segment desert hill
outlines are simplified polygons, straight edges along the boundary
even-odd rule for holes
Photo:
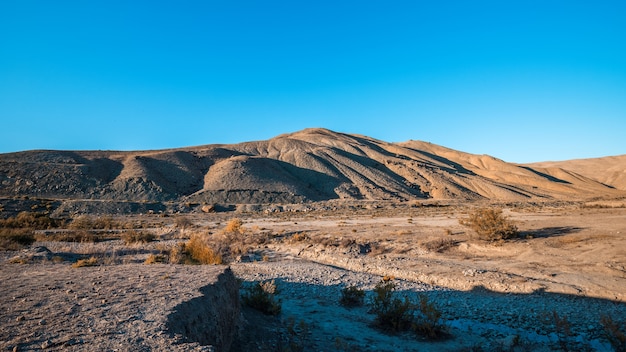
[[[30,151],[0,154],[0,197],[26,196],[43,198],[142,201],[176,201],[235,204],[244,203],[295,203],[335,199],[396,200],[428,199],[491,200],[580,199],[623,196],[625,188],[604,179],[593,178],[598,175],[560,167],[570,165],[516,165],[485,155],[474,155],[419,141],[390,143],[359,135],[338,133],[324,129],[307,129],[294,133],[281,135],[269,140],[227,145],[212,145],[166,150],[122,152],[114,151]],[[614,166],[609,157],[602,166],[607,174],[613,172],[612,179],[624,183],[624,157],[616,157]]]
[[[529,167],[536,168],[555,167],[570,170],[576,173],[590,178],[620,190],[626,190],[626,155],[612,156],[598,158],[581,159],[553,162],[543,162],[528,164]]]

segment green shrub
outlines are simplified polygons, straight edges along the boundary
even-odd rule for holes
[[[260,282],[250,287],[242,296],[242,303],[267,315],[277,315],[281,313],[281,302],[274,297],[278,292],[275,282],[271,281]]]
[[[342,289],[341,293],[340,304],[347,307],[353,307],[362,306],[364,303],[365,291],[355,286],[350,286]]]
[[[36,240],[34,235],[32,231],[28,229],[14,229],[5,228],[0,230],[0,250],[18,250],[31,245]]]
[[[486,208],[480,208],[469,214],[468,218],[462,219],[459,222],[463,225],[467,226],[477,234],[479,239],[492,242],[510,239],[516,237],[518,233],[517,227],[506,217],[502,213],[502,209]]]

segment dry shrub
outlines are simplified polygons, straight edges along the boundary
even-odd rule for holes
[[[46,214],[34,212],[20,212],[17,216],[5,219],[0,219],[0,228],[10,228],[14,229],[19,228],[25,228],[41,230],[55,228],[61,225],[63,223],[59,220],[53,219]]]
[[[290,239],[290,242],[293,243],[301,242],[307,239],[307,236],[303,233],[296,233],[292,235]]]
[[[95,229],[99,229],[108,230],[116,228],[118,225],[113,219],[112,217],[108,216],[103,216],[97,218],[92,221],[92,228]]]
[[[77,263],[72,264],[72,267],[76,268],[85,267],[94,266],[98,265],[98,261],[97,258],[92,256],[88,259],[81,259],[76,262]]]
[[[260,282],[250,287],[242,296],[242,303],[267,315],[276,315],[280,314],[282,308],[281,303],[275,296],[278,292],[275,282],[271,281]]]
[[[394,293],[396,286],[391,280],[387,281],[381,280],[374,288],[374,295],[370,302],[370,312],[376,314],[376,325],[380,328],[387,331],[393,332],[408,331],[413,325],[414,306],[406,296],[403,301],[395,296]]]
[[[5,228],[0,230],[0,250],[18,250],[31,245],[36,240],[34,235],[32,231],[28,229],[11,229]]]
[[[84,230],[93,229],[93,223],[92,218],[86,215],[80,215],[72,220],[68,227],[69,229]]]
[[[233,218],[228,222],[224,231],[228,233],[237,234],[242,234],[244,231],[243,224],[242,220],[241,220],[237,218]]]
[[[191,257],[193,259],[197,261],[202,264],[222,264],[223,260],[222,256],[219,252],[219,250],[214,249],[202,236],[196,235],[191,237],[190,241],[185,246]]]
[[[518,233],[517,227],[506,217],[502,213],[502,209],[488,208],[480,208],[469,214],[468,218],[458,220],[461,224],[470,228],[477,234],[479,239],[492,242],[510,239],[516,237]]]
[[[175,219],[175,225],[178,229],[179,228],[184,231],[187,228],[192,226],[193,224],[187,217],[179,216],[178,215]]]
[[[80,230],[76,231],[68,231],[58,232],[47,234],[36,235],[36,239],[39,241],[70,242],[84,243],[91,242],[96,242],[100,239],[93,233],[85,230]]]
[[[151,233],[131,230],[132,231],[127,231],[122,234],[121,237],[125,244],[129,245],[135,243],[146,243],[151,242],[155,240],[155,235]]]
[[[165,255],[159,254],[152,254],[148,256],[148,257],[144,262],[144,264],[150,264],[165,263],[167,262],[167,258]]]
[[[444,338],[448,336],[445,326],[441,322],[441,312],[425,295],[421,295],[417,304],[412,302],[407,296],[402,300],[395,296],[395,292],[396,286],[393,282],[393,277],[386,276],[374,287],[374,295],[371,299],[370,304],[370,312],[376,314],[376,325],[383,330],[393,332],[412,331],[419,335],[428,339],[437,339]]]
[[[603,316],[601,319],[601,323],[604,329],[604,334],[607,339],[613,347],[615,351],[626,351],[626,321],[618,322],[614,321],[612,317],[608,316]]]
[[[426,242],[422,244],[422,247],[427,250],[431,252],[436,252],[440,253],[445,251],[453,247],[457,244],[454,240],[447,238],[442,238],[444,239],[439,239],[431,241]]]
[[[355,286],[349,286],[342,289],[341,293],[340,304],[346,307],[355,307],[364,305],[364,300],[365,294],[364,290],[359,288]]]

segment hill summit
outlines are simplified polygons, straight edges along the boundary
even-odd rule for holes
[[[477,200],[482,199],[511,201],[541,199],[566,200],[606,196],[623,196],[625,192],[616,187],[551,164],[523,165],[511,164],[490,156],[470,154],[421,141],[390,143],[360,135],[339,133],[318,127],[278,136],[269,140],[227,145],[209,145],[168,150],[123,152],[113,151],[27,151],[0,155],[0,197],[26,196],[42,198],[135,201],[174,201],[239,204],[280,203],[296,203],[337,199],[354,200],[397,200],[434,199]]]

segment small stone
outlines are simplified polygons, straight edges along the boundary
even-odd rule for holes
[[[23,316],[18,316],[16,319],[17,322],[20,322],[25,320],[25,317]]]
[[[46,325],[47,321],[44,319],[42,319],[38,321],[38,325]]]
[[[41,344],[41,348],[44,349],[46,349],[52,346],[52,342],[50,340],[46,340]]]

